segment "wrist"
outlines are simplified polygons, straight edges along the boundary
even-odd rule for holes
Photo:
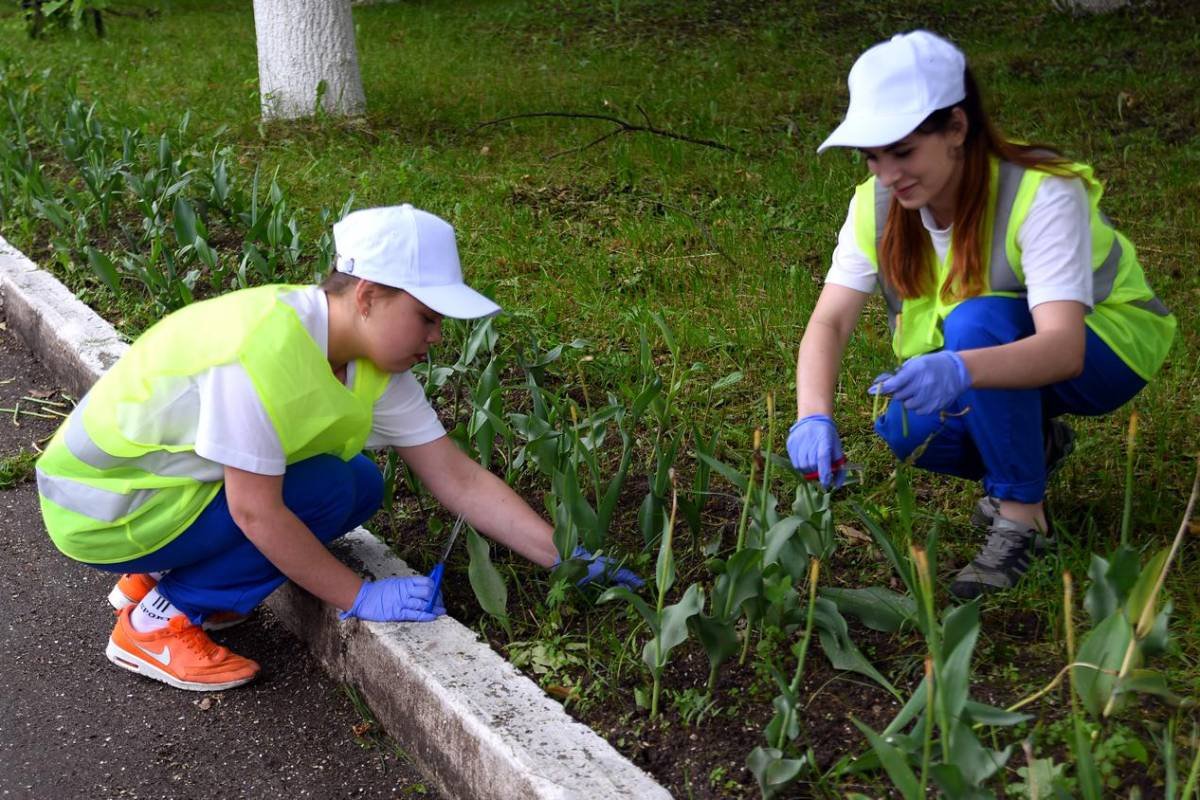
[[[964,388],[970,388],[973,384],[973,378],[968,367],[965,360],[959,352],[955,351],[947,351],[952,358],[952,360],[955,365],[958,377],[961,384]]]
[[[353,602],[342,611],[339,615],[339,619],[343,620],[356,616],[359,610],[369,586],[372,582],[366,579],[362,580],[359,588],[354,597]]]
[[[789,432],[794,430],[804,424],[811,422],[818,422],[834,426],[832,418],[828,415],[823,413],[812,413],[798,418],[792,425]]]

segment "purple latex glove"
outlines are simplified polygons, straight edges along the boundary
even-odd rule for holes
[[[960,397],[962,393],[971,387],[972,379],[961,356],[953,351],[943,350],[938,352],[917,356],[903,363],[895,374],[884,373],[877,377],[867,393],[890,395],[907,409],[917,414],[928,415],[944,409]]]
[[[631,570],[619,566],[616,560],[607,556],[595,556],[580,544],[573,552],[572,558],[586,562],[587,572],[585,576],[578,581],[577,585],[582,586],[597,580],[607,584],[622,586],[632,591],[639,589],[644,586],[644,581]],[[556,558],[555,568],[561,563],[561,558]]]
[[[837,462],[844,462],[844,453],[836,427],[831,418],[823,414],[812,414],[797,420],[790,428],[787,440],[787,449],[793,468],[803,473],[816,472],[821,485],[826,489],[839,487],[845,482],[845,471],[833,465]]]
[[[364,581],[362,586],[351,608],[339,615],[342,620],[351,617],[374,621],[396,621],[429,622],[446,613],[440,602],[436,603],[431,612],[425,611],[436,590],[433,579],[422,575],[407,577],[390,577],[375,581]]]

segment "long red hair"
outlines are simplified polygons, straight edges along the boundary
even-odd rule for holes
[[[969,68],[964,72],[966,96],[959,104],[933,112],[915,131],[924,134],[941,132],[951,123],[953,107],[962,107],[967,117],[967,132],[962,149],[962,173],[958,188],[953,222],[952,245],[953,260],[946,281],[939,289],[943,300],[953,302],[981,294],[985,289],[984,267],[986,209],[990,188],[989,157],[994,156],[1027,168],[1034,168],[1065,176],[1072,174],[1068,167],[1071,162],[1049,147],[1014,143],[1000,135],[985,112],[977,83]],[[890,204],[879,250],[880,267],[886,280],[904,298],[927,296],[933,289],[932,244],[917,211],[904,209],[893,196]]]

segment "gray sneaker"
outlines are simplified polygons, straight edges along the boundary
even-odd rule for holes
[[[983,547],[973,560],[959,572],[950,588],[950,593],[960,599],[969,600],[986,593],[1011,589],[1026,571],[1039,550],[1053,541],[1040,534],[1036,528],[997,515],[989,526],[987,539]]]
[[[1049,424],[1045,438],[1045,458],[1047,478],[1055,474],[1075,448],[1076,435],[1071,427],[1064,421],[1054,418]],[[975,527],[988,528],[999,515],[1000,500],[991,496],[984,496],[977,503],[970,516],[970,524]]]

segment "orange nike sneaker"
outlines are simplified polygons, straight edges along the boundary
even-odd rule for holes
[[[196,691],[213,691],[236,687],[247,683],[258,674],[260,667],[256,662],[238,655],[212,641],[199,626],[194,625],[182,614],[172,617],[165,628],[145,633],[138,632],[132,627],[130,616],[134,606],[130,605],[120,610],[106,649],[108,659],[120,667],[181,689]]]
[[[119,611],[127,606],[137,604],[157,585],[157,581],[148,574],[128,573],[122,575],[109,594],[108,599],[112,606]],[[249,616],[230,611],[219,611],[211,614],[205,619],[202,626],[205,630],[216,631],[235,626],[245,621]]]

